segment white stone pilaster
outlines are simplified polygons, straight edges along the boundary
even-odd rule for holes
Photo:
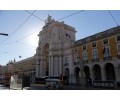
[[[40,60],[40,76],[43,76],[43,60]]]
[[[53,56],[51,56],[51,76],[53,76]]]
[[[38,75],[40,78],[40,68],[41,66],[40,65],[40,60],[38,60],[39,63],[37,65],[39,66],[38,69]]]
[[[59,73],[61,76],[62,72],[62,58],[60,54],[59,59]]]
[[[51,56],[49,56],[49,76],[51,76]]]
[[[40,66],[39,65],[39,60],[37,60],[36,65],[36,77],[39,77],[39,72],[40,74],[39,69]]]
[[[47,75],[46,74],[46,62],[44,58],[43,63],[43,76]]]
[[[38,71],[39,66],[37,64],[36,66],[36,77],[38,77],[38,73],[39,69]]]

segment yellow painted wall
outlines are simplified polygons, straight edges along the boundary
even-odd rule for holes
[[[87,51],[88,57],[88,61],[91,61],[92,59],[92,44],[90,42],[87,46]]]
[[[80,59],[81,57],[82,59],[82,47],[81,45],[78,49]]]
[[[116,57],[117,56],[117,52],[116,41],[116,37],[111,37],[110,39],[109,37],[109,42],[111,54],[112,58]]]
[[[101,40],[97,41],[98,54],[98,56],[100,60],[103,59],[103,45],[102,40]]]

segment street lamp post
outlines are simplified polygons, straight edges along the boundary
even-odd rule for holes
[[[2,33],[0,33],[0,35],[8,36],[8,34]]]

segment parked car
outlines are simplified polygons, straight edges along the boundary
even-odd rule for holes
[[[50,79],[52,78],[47,78],[46,80],[45,78],[46,84],[46,88],[50,90],[62,90],[63,88],[62,81],[59,79],[52,79],[54,78]]]

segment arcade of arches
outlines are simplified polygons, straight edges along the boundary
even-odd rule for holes
[[[115,66],[111,63],[106,63],[103,69],[101,67],[100,65],[96,64],[93,66],[91,70],[90,71],[90,67],[88,66],[84,66],[84,70],[83,70],[85,75],[84,76],[85,80],[88,80],[86,79],[91,78],[93,80],[104,80],[102,79],[108,80],[112,80],[116,81]],[[80,68],[79,67],[75,67],[74,70],[74,74],[76,78],[76,82],[79,82],[79,78],[80,78],[79,74],[80,72]],[[104,76],[103,74],[102,70],[103,71],[104,69],[105,74],[104,72]]]

